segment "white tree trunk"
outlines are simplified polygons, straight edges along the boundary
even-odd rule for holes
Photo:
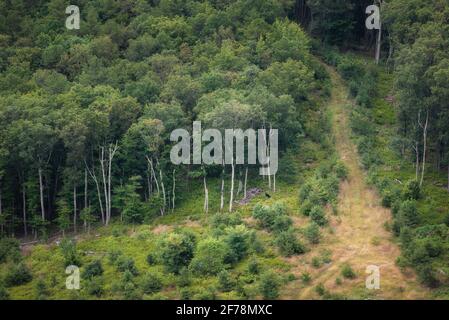
[[[415,146],[414,148],[416,157],[415,168],[415,180],[418,181],[420,165],[419,163],[420,159],[419,158],[419,146],[418,141],[415,142]]]
[[[26,188],[25,183],[23,183],[22,188],[22,193],[23,211],[23,222],[24,232],[24,236],[27,237],[27,221],[26,202]],[[1,213],[1,189],[0,191],[0,215]]]
[[[232,212],[233,207],[234,191],[234,185],[235,169],[234,160],[232,160],[231,170],[232,168],[231,175],[231,184],[230,195],[229,208],[229,212]]]
[[[150,167],[151,173],[151,177],[154,178],[155,183],[158,194],[160,194],[159,184],[158,181],[154,168],[152,160],[147,157],[146,158]]]
[[[87,164],[85,161],[85,166],[90,175],[94,181],[96,186],[97,194],[99,202],[100,209],[102,221],[103,224],[105,224],[105,216],[103,204],[102,200],[101,195],[100,187],[94,169],[92,169],[92,171],[88,168]]]
[[[381,47],[382,31],[382,25],[380,22],[380,29],[378,30],[378,34],[376,44],[376,55],[375,60],[376,58],[376,64],[379,64],[380,60],[381,51]]]
[[[207,215],[209,206],[208,190],[207,186],[206,175],[203,176],[204,191],[205,195],[204,204],[204,211]]]
[[[248,167],[246,167],[245,172],[244,187],[244,197],[246,200],[247,194],[247,185],[248,171]]]
[[[224,192],[225,182],[224,178],[225,174],[225,169],[224,164],[223,164],[221,184],[220,201],[220,212],[222,212],[224,208]]]
[[[426,120],[423,130],[423,150],[422,167],[420,185],[421,188],[424,180],[425,169],[426,161],[427,141],[427,134],[429,118],[429,112],[427,109]]]
[[[173,173],[173,180],[172,197],[172,212],[174,211],[175,207],[175,194],[176,180],[175,173],[176,175],[176,171],[174,168]]]
[[[74,214],[73,218],[74,228],[74,232],[77,233],[77,200],[76,202],[77,195],[76,190],[76,186],[74,186],[73,191],[73,198]]]
[[[166,196],[164,184],[163,179],[162,170],[160,169],[159,171],[161,183],[161,187],[163,196],[163,204],[162,215],[164,215],[166,207]]]
[[[39,166],[38,171],[39,178],[40,196],[41,214],[42,220],[45,220],[45,209],[44,200],[43,187],[43,183],[42,170]]]

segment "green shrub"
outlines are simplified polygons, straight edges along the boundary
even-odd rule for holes
[[[109,251],[108,252],[107,254],[109,263],[114,265],[120,256],[121,257],[123,255],[122,251],[113,249]]]
[[[306,272],[305,272],[301,274],[301,280],[303,283],[304,284],[309,284],[311,280],[311,276],[310,273]]]
[[[318,257],[313,257],[311,261],[312,266],[315,268],[320,268],[322,265],[321,259]]]
[[[143,278],[140,286],[142,290],[145,294],[152,294],[158,292],[162,289],[163,285],[162,283],[161,276],[155,273],[149,272],[145,274]]]
[[[239,225],[235,227],[230,227],[225,230],[226,235],[224,241],[227,246],[229,250],[225,258],[225,262],[232,264],[236,263],[243,259],[247,254],[249,246],[249,233],[247,228],[243,225]]]
[[[298,240],[293,230],[287,230],[289,231],[284,231],[278,234],[275,240],[275,242],[278,247],[281,254],[285,256],[290,256],[298,254],[302,254],[305,252],[305,248],[303,244]]]
[[[190,270],[186,267],[184,267],[180,270],[179,275],[177,281],[178,286],[182,287],[186,287],[190,285],[192,281],[191,276]]]
[[[104,292],[103,285],[103,281],[101,278],[97,277],[98,278],[91,278],[87,281],[86,288],[87,293],[90,295],[98,297],[101,297]]]
[[[315,205],[309,200],[308,199],[303,202],[302,203],[300,207],[300,213],[304,215],[305,216],[310,216],[310,213],[312,209]]]
[[[8,287],[18,286],[30,282],[32,279],[32,275],[27,266],[23,263],[18,263],[20,264],[14,265],[12,266],[7,273],[4,279],[5,286]]]
[[[415,200],[405,200],[401,205],[399,211],[399,221],[401,225],[401,226],[416,227],[419,223],[419,216],[417,206],[417,204]]]
[[[79,267],[81,264],[81,260],[78,254],[75,241],[65,238],[61,241],[60,246],[64,259],[65,268],[66,267],[70,265],[74,265]]]
[[[292,219],[289,216],[285,215],[277,215],[274,219],[273,224],[270,229],[274,232],[278,233],[289,229],[292,225],[293,223]]]
[[[16,262],[19,261],[21,256],[20,251],[20,245],[19,241],[13,238],[1,238],[0,241],[0,264],[5,262],[9,259],[10,259]]]
[[[223,226],[234,226],[242,224],[242,220],[240,216],[236,213],[232,213],[228,214],[217,213],[212,216],[211,222],[213,227],[217,228]]]
[[[314,206],[311,210],[310,215],[311,220],[315,223],[320,226],[325,226],[328,222],[324,211],[322,207],[318,206]]]
[[[259,288],[262,295],[264,299],[268,299],[272,300],[278,298],[279,294],[280,281],[279,277],[273,272],[269,271],[264,273],[263,273],[260,278]]]
[[[253,258],[249,261],[248,266],[248,272],[251,274],[259,274],[260,270],[260,265],[257,259],[255,258]]]
[[[421,197],[421,188],[419,182],[415,180],[410,180],[412,181],[408,181],[404,189],[404,198],[410,200],[419,200]]]
[[[132,275],[136,277],[139,273],[135,265],[134,259],[130,258],[131,257],[120,256],[116,261],[116,266],[118,271],[123,272],[128,272]]]
[[[311,222],[304,230],[304,235],[309,242],[309,243],[314,244],[318,244],[320,241],[321,236],[320,233],[320,229],[318,225],[314,222]]]
[[[349,279],[353,279],[356,278],[356,275],[352,268],[349,264],[344,264],[341,271],[341,275],[345,278]]]
[[[232,290],[235,284],[229,272],[225,270],[223,270],[218,274],[218,278],[219,286],[220,290],[224,292],[228,292]]]
[[[208,275],[216,275],[225,268],[225,258],[228,251],[228,247],[221,241],[217,239],[211,238],[206,239],[202,240],[198,243],[198,247],[194,257],[191,262],[190,267],[192,271],[196,274],[201,276]]]
[[[426,264],[418,267],[417,270],[418,277],[421,282],[425,285],[431,288],[435,288],[439,286],[439,284],[440,284],[435,271],[431,266]]]
[[[193,257],[196,239],[195,239],[194,235],[186,232],[174,232],[166,235],[164,237],[157,247],[159,247],[160,257],[162,263],[168,272],[178,274],[182,267],[188,266]]]
[[[325,296],[327,293],[327,291],[322,283],[319,283],[315,288],[315,292],[320,296]]]
[[[36,282],[35,287],[35,295],[37,300],[46,300],[49,294],[46,283],[41,279],[40,279]]]
[[[89,264],[88,264],[83,272],[82,277],[85,279],[91,279],[96,276],[101,276],[103,273],[103,269],[102,264],[100,260],[96,260]]]
[[[1,284],[0,285],[0,300],[9,300],[10,298],[9,294],[5,287]]]
[[[146,260],[148,264],[148,265],[153,266],[153,265],[157,264],[157,258],[153,253],[149,253],[147,256]]]

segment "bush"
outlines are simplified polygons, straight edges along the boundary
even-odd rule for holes
[[[90,295],[98,297],[101,297],[104,291],[103,288],[103,282],[101,278],[91,278],[87,281],[86,290],[89,295]]]
[[[20,285],[25,284],[31,281],[32,279],[32,274],[24,263],[20,263],[17,265],[12,266],[6,275],[4,279],[5,285],[7,287],[11,287]]]
[[[37,300],[45,300],[47,297],[49,293],[48,294],[47,286],[43,280],[41,279],[40,279],[36,282],[35,287],[35,295]]]
[[[408,182],[407,183],[404,190],[404,198],[410,200],[417,200],[421,198],[421,188],[418,181],[414,180],[412,180]]]
[[[161,261],[167,271],[177,274],[183,267],[188,266],[192,259],[194,254],[195,243],[196,241],[194,235],[186,232],[175,232],[166,235],[159,244],[159,248],[160,256]]]
[[[186,287],[190,285],[192,281],[191,278],[191,274],[188,268],[186,267],[184,267],[180,270],[179,275],[177,282],[178,286],[182,287]]]
[[[304,230],[304,235],[309,242],[309,243],[314,244],[318,244],[320,241],[320,236],[321,238],[319,226],[315,222],[311,222]]]
[[[318,206],[314,206],[311,210],[310,215],[311,220],[315,223],[320,226],[325,226],[328,222],[324,211],[322,207]]]
[[[13,238],[3,238],[1,239],[0,240],[0,264],[5,262],[9,259],[10,259],[16,262],[20,260],[21,255],[20,254],[20,245],[19,241]]]
[[[230,275],[228,271],[224,270],[218,274],[218,276],[219,288],[224,292],[228,292],[232,290],[234,286],[234,282]]]
[[[417,204],[415,200],[405,200],[401,205],[399,211],[399,221],[401,226],[416,227],[419,223],[419,216],[417,208]]]
[[[262,227],[275,232],[280,232],[288,229],[292,224],[291,220],[286,213],[286,209],[284,205],[280,203],[276,203],[271,206],[264,206],[259,204],[254,207],[253,212],[253,217],[259,221]]]
[[[119,250],[113,250],[115,249],[111,250],[107,254],[110,265],[111,264],[115,264],[119,257],[120,257],[124,254]]]
[[[224,240],[229,249],[224,262],[228,263],[233,264],[243,259],[247,254],[249,246],[249,234],[247,229],[244,225],[239,225],[239,226],[227,228],[225,231],[226,233]]]
[[[228,251],[228,247],[221,241],[217,239],[212,238],[208,238],[199,242],[197,250],[194,257],[191,262],[190,267],[193,272],[198,275],[216,275],[225,268],[225,258]]]
[[[350,279],[352,279],[356,278],[356,275],[352,268],[349,264],[346,264],[342,267],[341,274],[344,278]]]
[[[279,294],[280,281],[278,276],[274,273],[270,271],[261,275],[259,287],[261,293],[264,299],[270,299],[270,300],[278,298]]]
[[[91,279],[96,276],[101,276],[103,273],[103,269],[102,264],[100,260],[95,260],[95,261],[87,265],[82,275],[83,278],[86,279]]]
[[[138,275],[138,271],[135,265],[134,259],[128,257],[122,256],[121,256],[117,259],[116,264],[117,270],[121,272],[129,272],[131,275],[136,276]]]
[[[301,274],[301,281],[305,284],[309,284],[311,280],[311,276],[310,273],[306,272],[305,272]]]
[[[276,233],[281,232],[287,230],[291,227],[293,223],[290,217],[286,215],[279,215],[274,218],[273,225],[271,226],[271,230]]]
[[[146,260],[148,264],[148,265],[152,266],[156,264],[157,264],[157,260],[156,256],[152,253],[149,253],[147,256]]]
[[[0,284],[0,300],[9,300],[10,298],[9,294],[3,285]]]
[[[158,274],[149,272],[144,276],[142,280],[141,287],[142,291],[146,294],[152,294],[160,291],[163,287],[161,278]]]
[[[300,209],[300,213],[304,215],[305,216],[310,216],[310,213],[314,205],[311,201],[307,199],[301,204]]]
[[[248,266],[248,272],[251,274],[259,274],[260,270],[260,265],[257,259],[255,258],[253,258],[249,261]]]
[[[74,265],[79,267],[81,264],[81,260],[78,254],[75,241],[65,238],[61,241],[60,246],[61,250],[64,257],[64,261],[65,267],[66,267],[70,265]]]
[[[301,254],[305,252],[305,248],[303,244],[298,240],[293,230],[287,230],[289,231],[284,231],[282,232],[276,237],[275,242],[278,247],[281,254],[285,256],[291,256],[297,254]]]

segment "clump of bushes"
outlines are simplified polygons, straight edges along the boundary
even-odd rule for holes
[[[266,206],[259,204],[256,205],[253,210],[253,217],[258,220],[261,226],[271,231],[276,233],[284,231],[290,228],[292,224],[292,220],[287,214],[285,205],[281,203],[276,203],[271,206]]]
[[[328,222],[326,215],[323,208],[319,206],[315,206],[311,209],[310,213],[310,217],[313,222],[320,226],[325,226]]]
[[[115,264],[117,268],[118,271],[123,272],[128,272],[133,276],[137,276],[139,273],[135,265],[134,259],[129,257],[124,256],[120,256],[116,261]]]
[[[209,238],[202,240],[198,243],[198,247],[195,253],[195,255],[190,264],[191,271],[199,276],[206,275],[216,275],[221,271],[225,269],[225,259],[228,252],[228,248],[225,243],[217,239],[213,238]]]
[[[352,279],[356,278],[356,274],[353,270],[351,266],[348,264],[344,264],[341,271],[341,275],[345,278],[348,279]]]
[[[8,287],[12,287],[17,286],[28,283],[32,280],[32,275],[30,271],[26,265],[23,262],[16,265],[13,265],[9,270],[6,275],[4,279],[5,286]]]
[[[84,272],[83,270],[82,277],[85,279],[91,279],[95,277],[100,276],[103,274],[103,269],[102,264],[100,260],[96,260],[86,266]]]
[[[228,251],[225,258],[225,262],[230,264],[234,264],[242,260],[247,254],[249,247],[249,232],[247,228],[243,225],[239,225],[234,227],[229,227],[225,229],[224,242],[228,246]]]
[[[276,237],[275,242],[281,254],[285,256],[290,256],[298,254],[301,254],[305,252],[305,247],[297,238],[292,229],[279,233]]]
[[[20,246],[19,241],[13,238],[1,238],[0,241],[0,264],[5,262],[9,260],[11,260],[15,262],[19,261],[21,257],[20,252]]]
[[[145,274],[140,285],[141,288],[144,294],[152,294],[158,292],[162,289],[163,285],[162,281],[162,277],[158,274],[151,272],[147,272],[149,273]]]
[[[267,299],[272,300],[278,298],[279,294],[280,280],[278,276],[273,272],[272,271],[268,271],[264,273],[263,273],[260,278],[259,289],[264,299]]]
[[[310,244],[318,244],[320,241],[321,236],[320,233],[320,229],[318,224],[314,222],[311,222],[304,230],[304,234],[305,238],[309,241]]]
[[[158,245],[158,251],[160,254],[160,259],[162,263],[167,271],[173,273],[178,274],[181,269],[189,265],[194,255],[194,251],[196,242],[195,236],[189,232],[181,231],[177,231],[168,234],[164,236]]]
[[[60,249],[61,249],[64,260],[65,267],[69,266],[70,265],[74,265],[79,267],[81,264],[81,259],[78,254],[75,241],[65,238],[61,241],[60,245]]]

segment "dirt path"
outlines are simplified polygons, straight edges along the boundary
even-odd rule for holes
[[[313,299],[319,297],[315,291],[315,286],[321,282],[330,293],[338,293],[347,298],[362,299],[422,299],[429,295],[428,291],[420,286],[412,272],[402,273],[394,263],[400,254],[400,249],[392,240],[390,232],[385,230],[384,224],[391,219],[390,211],[382,207],[377,193],[366,185],[363,172],[359,165],[359,158],[353,143],[350,139],[349,124],[349,106],[352,102],[347,99],[347,89],[338,74],[332,69],[328,68],[333,84],[332,95],[329,106],[332,116],[332,125],[335,138],[336,148],[349,173],[348,180],[342,183],[340,192],[338,208],[339,214],[331,218],[331,232],[327,232],[321,244],[313,248],[306,256],[299,257],[294,272],[298,275],[306,271],[310,273],[312,281],[307,287],[299,281],[293,282],[286,290],[287,295],[295,299]],[[380,269],[380,290],[368,290],[365,285],[366,277],[366,268],[370,265],[377,265]],[[312,267],[311,262],[312,257],[320,256],[320,252],[327,249],[331,251],[332,261],[318,268]],[[357,274],[357,278],[353,280],[344,279],[341,275],[341,268],[344,263],[349,263]],[[342,283],[337,286],[335,278],[341,278]]]

